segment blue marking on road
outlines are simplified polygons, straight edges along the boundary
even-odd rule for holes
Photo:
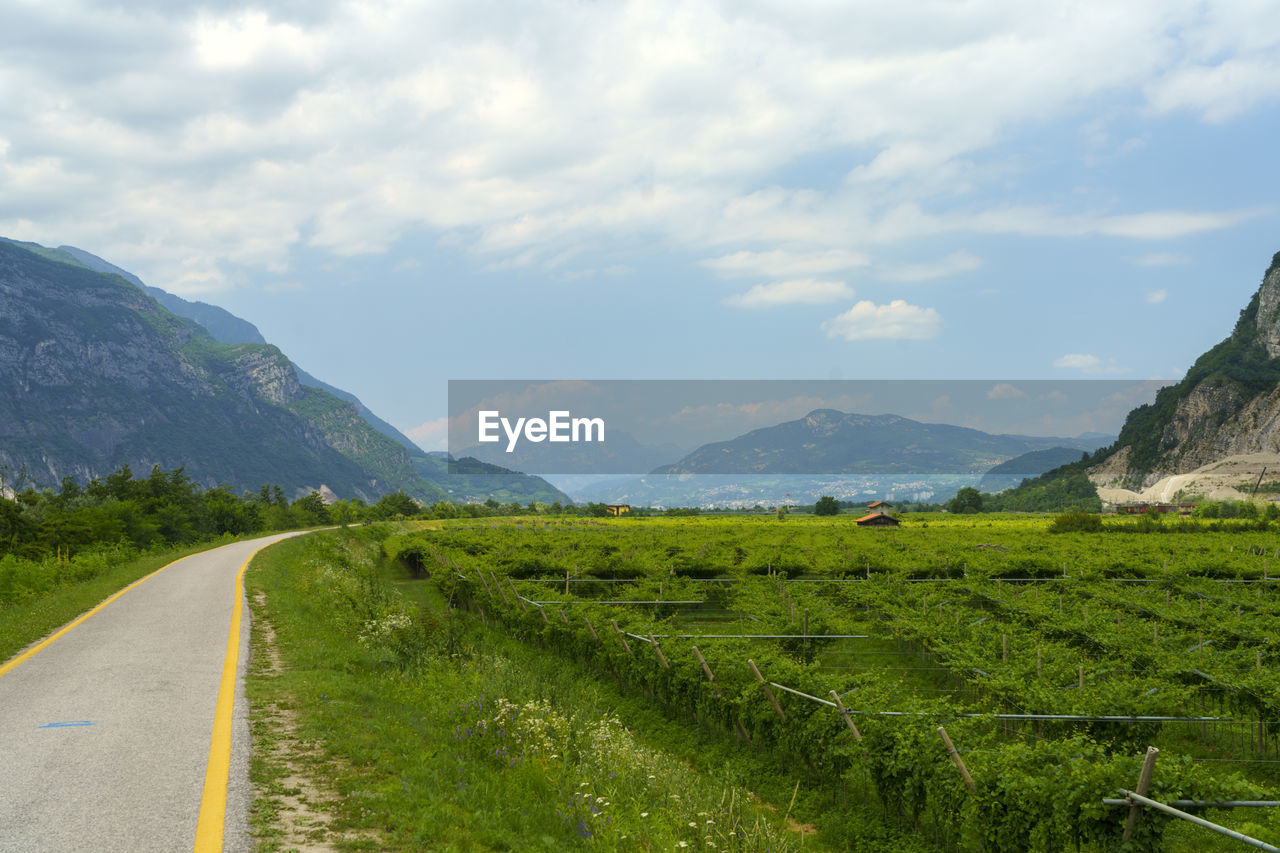
[[[84,727],[94,725],[93,721],[68,721],[64,722],[55,722],[37,727],[43,729],[74,727]]]

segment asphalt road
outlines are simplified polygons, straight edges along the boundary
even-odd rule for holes
[[[215,713],[228,649],[238,571],[250,553],[292,533],[228,545],[180,560],[126,592],[43,649],[0,676],[0,851],[96,851],[192,851],[211,753]],[[249,801],[247,716],[243,694],[243,675],[248,656],[248,607],[241,616],[223,850],[250,850],[246,818]]]

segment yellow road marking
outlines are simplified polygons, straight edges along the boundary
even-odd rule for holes
[[[187,557],[183,557],[168,564],[156,570],[115,593],[94,607],[46,638],[0,666],[0,676],[4,675],[35,655],[131,590],[164,571]]]
[[[221,853],[223,846],[227,792],[229,776],[234,702],[242,615],[243,581],[245,570],[264,545],[256,549],[247,557],[236,575],[234,603],[226,655],[217,700],[208,761],[193,851],[197,853]]]

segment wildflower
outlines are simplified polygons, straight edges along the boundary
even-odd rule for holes
[[[643,812],[639,814],[641,818],[643,818],[647,817],[649,813],[647,812]]]

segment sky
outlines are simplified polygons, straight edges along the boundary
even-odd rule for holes
[[[739,0],[735,2],[464,2],[96,3],[0,1],[0,236],[86,249],[173,293],[220,305],[250,321],[310,373],[351,392],[429,449],[443,447],[449,379],[1177,379],[1199,354],[1227,335],[1280,245],[1280,5],[1273,2],[1112,2]]]

